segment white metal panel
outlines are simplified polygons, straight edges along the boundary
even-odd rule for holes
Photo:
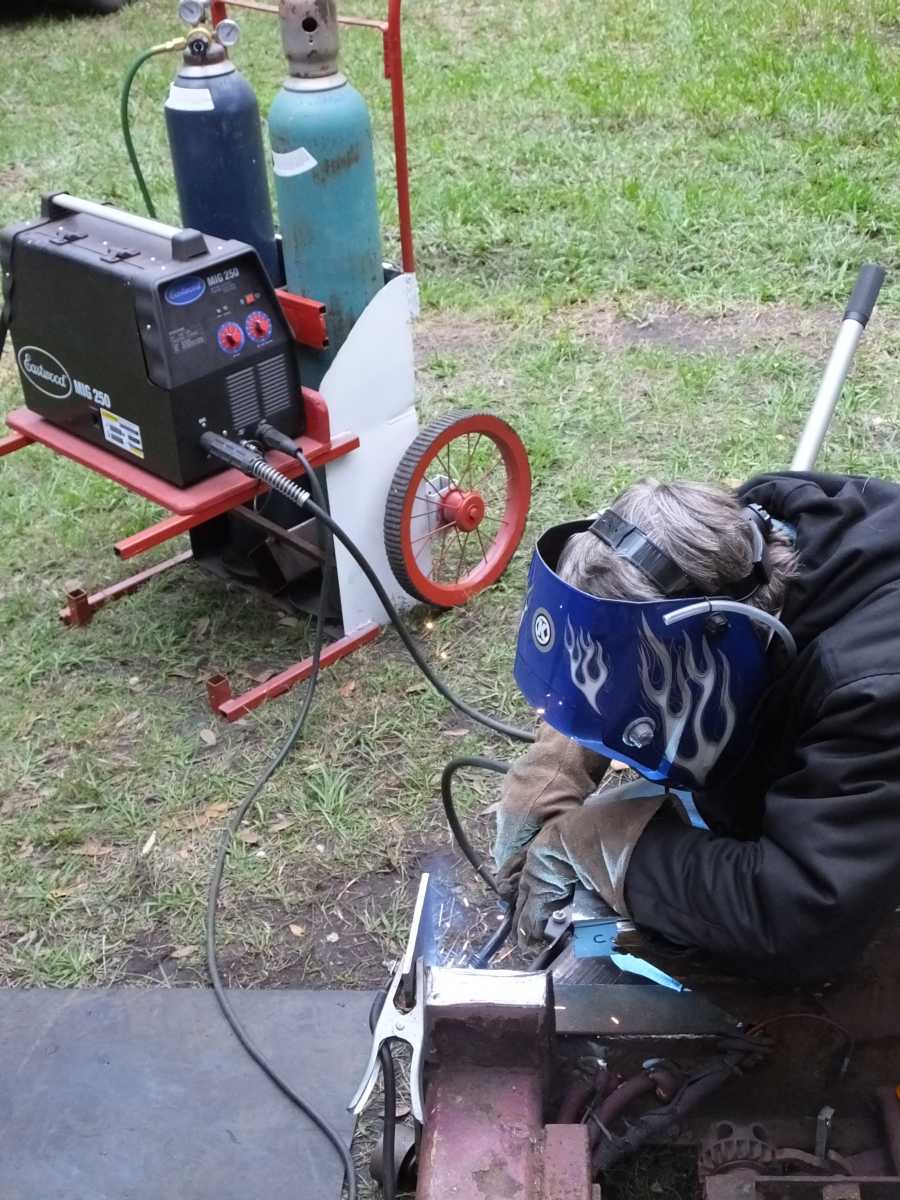
[[[371,564],[395,605],[402,610],[416,603],[398,584],[389,567],[384,542],[384,516],[388,490],[399,460],[418,432],[416,409],[410,408],[382,424],[360,432],[360,449],[326,465],[326,475],[330,506],[334,518],[347,532]],[[336,558],[344,629],[348,634],[370,622],[386,624],[386,614],[361,570],[340,543],[336,541]]]
[[[417,292],[414,275],[399,275],[378,292],[360,316],[321,382],[319,389],[327,401],[333,434],[348,432],[359,434],[380,426],[410,409],[415,404],[415,384],[412,324],[414,305],[417,312]]]

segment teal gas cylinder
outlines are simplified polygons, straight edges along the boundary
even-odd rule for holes
[[[365,307],[384,283],[370,115],[362,97],[337,70],[337,19],[333,0],[280,0],[282,35],[291,73],[275,99],[268,117],[287,290],[325,303],[329,345],[324,351],[305,350],[301,355],[301,373],[306,386],[316,387]]]

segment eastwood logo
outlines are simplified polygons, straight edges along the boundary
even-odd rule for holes
[[[20,368],[28,377],[31,383],[40,391],[51,398],[64,399],[72,393],[72,381],[65,367],[52,355],[36,346],[26,346],[19,349],[17,357]]]

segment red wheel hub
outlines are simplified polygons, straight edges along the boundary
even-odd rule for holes
[[[453,524],[462,532],[473,532],[481,523],[485,516],[486,508],[483,497],[476,491],[464,491],[457,488],[452,488],[443,495],[440,513],[442,523]]]

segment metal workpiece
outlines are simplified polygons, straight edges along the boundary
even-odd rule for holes
[[[456,1059],[475,1062],[481,1065],[538,1064],[547,1062],[554,1028],[553,988],[550,974],[499,970],[481,971],[464,968],[432,967],[425,971],[426,1028],[430,1054],[443,1061],[449,1052]]]
[[[557,1034],[571,1036],[601,1036],[607,1039],[678,1039],[687,1040],[720,1036],[736,1030],[734,1019],[697,993],[675,991],[657,986],[626,986],[614,984],[572,984],[556,982],[554,989],[555,1025]]]
[[[291,76],[314,79],[336,74],[339,53],[339,31],[335,0],[279,0],[279,15],[283,45]]]
[[[425,1009],[427,1053],[425,1072],[426,1112],[420,1155],[417,1200],[444,1200],[448,1196],[516,1196],[523,1200],[590,1200],[590,1174],[586,1134],[576,1125],[574,1133],[544,1131],[544,1119],[551,1066],[554,1020],[552,980],[544,973],[433,967],[425,972]]]

